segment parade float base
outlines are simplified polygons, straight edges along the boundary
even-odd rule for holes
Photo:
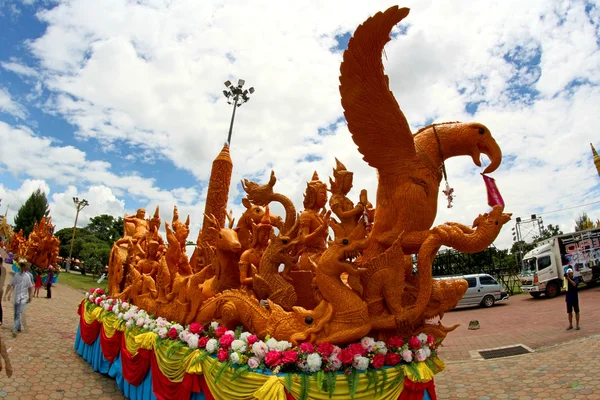
[[[269,370],[246,370],[239,374],[236,367],[221,368],[222,363],[204,350],[198,349],[191,351],[186,346],[177,346],[157,340],[157,334],[132,327],[126,328],[115,314],[84,300],[79,307],[80,322],[77,331],[74,349],[98,372],[113,377],[126,398],[139,400],[164,399],[264,399],[268,400],[291,399],[395,399],[406,400],[436,399],[433,381],[433,375],[443,369],[443,361],[435,359],[436,368],[432,369],[425,362],[421,362],[382,368],[370,373],[356,373],[354,396],[351,396],[350,379],[342,372],[336,373],[333,394],[324,390],[317,374],[289,373],[274,374]]]

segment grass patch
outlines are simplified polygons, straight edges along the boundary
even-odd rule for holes
[[[91,288],[98,288],[107,289],[107,279],[105,279],[99,284],[97,283],[98,277],[92,278],[92,275],[86,275],[84,276],[78,273],[68,273],[64,272],[59,275],[58,283],[66,285],[78,290],[83,290],[87,291]]]

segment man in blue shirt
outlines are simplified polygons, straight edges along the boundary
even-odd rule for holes
[[[573,269],[569,268],[566,273],[565,278],[567,281],[567,291],[566,300],[569,323],[567,330],[573,329],[573,325],[572,323],[573,317],[572,312],[575,311],[576,319],[576,330],[580,330],[579,322],[580,320],[580,312],[578,300],[578,290],[577,288],[578,284],[575,280],[573,276]]]

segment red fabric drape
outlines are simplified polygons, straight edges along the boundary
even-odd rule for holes
[[[100,330],[100,323],[96,320],[93,321],[92,324],[88,324],[85,320],[84,316],[85,310],[85,305],[83,301],[79,306],[78,313],[80,316],[80,336],[84,343],[91,345],[95,342],[99,334]]]
[[[143,381],[150,367],[150,359],[153,355],[151,350],[143,349],[139,348],[135,356],[131,356],[126,347],[126,342],[124,338],[121,341],[121,353],[122,373],[125,380],[132,385],[139,386]]]
[[[154,355],[151,356],[152,380],[152,386],[154,394],[158,400],[183,399],[190,398],[192,392],[200,392],[201,388],[200,375],[186,373],[183,378],[182,382],[171,382],[161,371]]]
[[[206,400],[216,400],[210,391],[210,390],[206,382],[204,375],[200,375],[199,382],[203,393]]]
[[[408,378],[405,378],[404,383],[404,387],[402,392],[398,400],[422,400],[426,390],[432,400],[437,400],[437,397],[435,393],[435,386],[433,380],[425,383],[419,383],[410,381]]]
[[[286,398],[288,400],[295,400],[295,398],[285,389],[284,388],[285,392]]]
[[[101,349],[105,359],[106,359],[110,362],[114,362],[114,360],[117,356],[121,348],[121,343],[123,339],[123,334],[120,330],[116,330],[114,335],[110,338],[106,336],[104,326],[102,323],[100,331],[100,341]]]

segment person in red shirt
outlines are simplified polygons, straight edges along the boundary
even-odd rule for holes
[[[35,278],[34,297],[39,297],[39,290],[41,289],[42,285],[42,277],[39,271],[36,274]]]

